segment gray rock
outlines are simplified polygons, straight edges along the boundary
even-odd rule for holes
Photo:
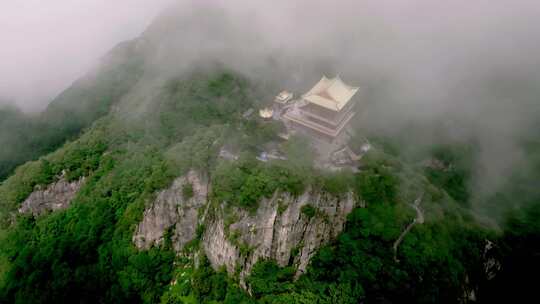
[[[237,208],[226,208],[222,206],[212,212],[211,216],[199,216],[199,211],[208,210],[207,200],[208,187],[195,171],[190,171],[186,176],[176,179],[171,187],[158,193],[156,200],[147,208],[133,238],[134,242],[139,249],[147,249],[162,242],[165,232],[174,227],[172,238],[174,247],[178,252],[182,250],[184,245],[196,237],[195,232],[199,223],[203,223],[206,227],[202,237],[201,247],[215,270],[223,266],[232,274],[239,268],[241,284],[259,259],[274,259],[281,267],[292,263],[297,269],[297,276],[303,273],[307,267],[311,258],[321,246],[336,238],[344,228],[347,216],[355,206],[354,194],[350,193],[340,198],[316,191],[308,190],[297,198],[287,193],[277,192],[269,199],[263,199],[255,213],[251,214],[245,210]],[[195,196],[185,201],[182,196],[182,187],[187,182],[192,183]],[[309,204],[318,211],[313,217],[302,212],[302,207]],[[236,219],[229,227],[225,227],[228,218]]]
[[[239,237],[234,241],[225,234],[223,209],[218,219],[209,223],[203,237],[203,247],[212,265],[216,268],[224,265],[231,274],[239,266],[241,270],[240,275],[242,279],[250,273],[253,266],[259,259],[274,259],[281,266],[285,266],[292,262],[297,268],[297,276],[304,272],[311,258],[320,247],[336,237],[343,230],[347,216],[352,210],[355,204],[352,193],[348,194],[344,200],[324,194],[308,191],[299,197],[293,197],[286,193],[277,193],[270,199],[264,199],[256,213],[252,215],[242,210],[234,210],[234,216],[240,220],[229,226],[229,234],[235,234]],[[310,217],[300,211],[305,204],[310,204],[317,209],[317,215]],[[241,253],[240,246],[249,249]]]
[[[19,210],[20,213],[30,213],[36,217],[49,211],[54,211],[68,208],[72,200],[85,182],[85,177],[81,177],[78,181],[68,182],[63,175],[62,175],[57,182],[52,183],[43,189],[37,187],[22,204]]]
[[[174,181],[171,187],[158,193],[154,202],[145,210],[143,220],[138,226],[135,234],[132,239],[137,247],[147,249],[153,245],[157,245],[162,243],[165,232],[169,229],[175,226],[172,237],[173,246],[178,252],[182,249],[184,245],[195,238],[198,221],[198,209],[206,203],[208,191],[207,184],[196,171],[190,171],[187,175],[179,178]],[[193,197],[186,199],[183,196],[183,188],[189,182],[193,188]]]

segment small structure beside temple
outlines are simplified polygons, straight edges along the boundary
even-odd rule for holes
[[[269,108],[259,109],[259,115],[262,119],[267,120],[269,120],[273,118],[274,112],[272,109]]]
[[[280,118],[287,126],[302,130],[329,141],[332,141],[340,135],[355,114],[353,110],[355,102],[353,98],[357,92],[359,88],[350,86],[344,83],[338,76],[331,79],[323,76],[319,82],[310,90],[306,93],[302,95],[300,99],[292,101],[292,93],[284,91],[279,94],[274,101],[276,110],[280,113]]]
[[[291,105],[293,100],[292,100],[294,96],[293,93],[286,91],[282,91],[275,97],[274,102],[274,119],[279,120],[281,119],[281,115],[284,110],[289,106]]]

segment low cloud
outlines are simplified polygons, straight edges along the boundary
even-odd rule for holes
[[[505,184],[512,172],[527,165],[522,143],[526,140],[537,139],[540,116],[540,39],[540,3],[531,0],[517,1],[458,0],[438,2],[423,0],[299,1],[265,2],[233,1],[184,1],[161,22],[178,25],[174,27],[156,25],[148,31],[148,37],[166,36],[155,55],[155,65],[164,69],[179,68],[211,60],[219,61],[261,81],[270,81],[298,92],[305,90],[324,73],[330,76],[338,74],[352,84],[361,86],[367,93],[364,102],[368,103],[360,124],[367,130],[397,134],[407,124],[419,124],[433,129],[432,134],[427,130],[422,138],[407,133],[399,136],[410,136],[410,145],[439,143],[453,139],[477,141],[479,149],[473,181],[470,186],[478,197],[491,194]]]
[[[323,74],[339,74],[349,83],[361,86],[365,93],[366,110],[359,123],[367,130],[393,134],[409,123],[425,124],[427,128],[446,129],[449,138],[440,138],[436,132],[422,138],[410,138],[411,145],[448,140],[452,137],[477,140],[480,146],[474,181],[471,185],[479,193],[491,193],[505,182],[512,171],[527,164],[521,144],[525,139],[537,138],[540,114],[540,5],[537,1],[476,0],[432,1],[428,0],[290,1],[273,1],[221,0],[191,1],[186,0],[167,10],[142,36],[139,42],[150,50],[150,66],[164,73],[179,73],[195,65],[211,61],[218,61],[262,82],[270,82],[301,93]],[[39,4],[35,1],[18,1],[25,4],[3,4],[2,14],[9,18],[0,18],[0,30],[8,33],[0,44],[9,46],[0,50],[0,95],[27,108],[41,107],[72,80],[96,63],[97,59],[118,41],[136,36],[168,1],[126,1],[80,1],[55,1],[64,5]]]
[[[58,94],[75,80],[97,64],[99,58],[120,41],[136,37],[171,0],[117,0],[113,1],[97,0],[56,0],[47,2],[36,0],[19,0],[17,1],[3,1],[0,6],[0,98],[9,100],[27,111],[37,111],[42,109]]]

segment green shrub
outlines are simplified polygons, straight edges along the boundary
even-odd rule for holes
[[[317,213],[317,209],[311,205],[309,204],[307,204],[301,207],[301,213],[308,217],[308,219],[310,219],[314,217]]]
[[[341,172],[332,174],[326,174],[322,176],[322,190],[337,197],[340,197],[350,191],[354,183],[354,175],[350,172],[345,171]]]
[[[470,146],[464,145],[448,145],[444,146],[439,146],[433,149],[432,154],[433,157],[441,162],[447,169],[440,169],[426,168],[425,173],[431,183],[443,189],[455,200],[464,206],[468,206],[470,197],[470,193],[468,188],[471,175],[473,156],[473,152]]]
[[[294,286],[292,282],[295,271],[293,267],[280,268],[274,261],[268,260],[259,260],[253,267],[251,274],[246,281],[251,290],[253,295],[256,299],[268,295],[274,295],[287,292],[292,290]]]
[[[278,201],[278,206],[277,211],[279,216],[280,215],[282,214],[287,210],[288,206],[284,203],[283,199],[280,198]]]
[[[40,302],[40,299],[74,301],[83,295],[84,299],[93,302],[127,302],[136,297],[140,302],[156,303],[171,278],[172,264],[175,254],[167,248],[139,252],[134,250],[132,243],[133,228],[141,219],[146,201],[151,198],[157,188],[165,187],[172,179],[163,169],[163,161],[158,154],[148,150],[126,155],[122,155],[122,159],[115,159],[114,153],[101,158],[98,168],[94,171],[68,209],[55,212],[35,220],[22,218],[10,228],[8,236],[2,240],[0,254],[11,261],[9,271],[5,273],[6,283],[0,295],[0,302]],[[21,281],[17,278],[19,274],[26,278]],[[26,267],[34,263],[40,267]]]
[[[201,240],[204,233],[205,229],[205,225],[203,224],[198,224],[196,231],[196,239],[197,239]]]
[[[190,183],[188,182],[182,185],[182,196],[184,200],[187,200],[193,197],[194,196],[194,192],[193,185]]]
[[[302,177],[281,166],[267,165],[249,161],[247,162],[241,162],[237,164],[224,162],[219,165],[214,173],[213,184],[213,191],[212,195],[214,199],[220,202],[227,202],[240,207],[252,210],[257,209],[260,200],[264,197],[270,198],[275,191],[279,190],[290,193],[293,195],[300,195],[305,188],[305,184]]]
[[[396,202],[397,196],[398,179],[391,173],[389,169],[382,167],[372,167],[361,172],[360,174],[356,175],[356,186],[357,192],[362,200],[363,200],[368,204],[383,203]]]

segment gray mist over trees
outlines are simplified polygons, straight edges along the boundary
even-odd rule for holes
[[[256,80],[301,93],[316,81],[321,74],[340,75],[348,82],[362,87],[363,103],[367,103],[364,113],[357,115],[357,124],[369,133],[399,137],[404,145],[399,149],[415,151],[429,145],[458,141],[473,141],[478,148],[474,164],[473,180],[469,185],[477,200],[484,199],[505,185],[510,175],[529,167],[523,146],[524,142],[537,139],[540,116],[540,41],[536,38],[540,31],[540,5],[532,1],[448,1],[443,3],[423,0],[409,1],[315,1],[273,2],[232,1],[184,2],[168,12],[144,34],[141,42],[152,46],[154,67],[173,74],[210,61],[218,61]]]
[[[540,52],[539,27],[540,5],[533,1],[430,1],[426,0],[296,1],[269,2],[240,0],[216,1],[182,1],[166,10],[158,20],[149,27],[137,41],[137,48],[145,51],[147,67],[143,81],[127,96],[139,99],[140,108],[147,109],[152,99],[145,97],[156,87],[155,74],[163,78],[181,75],[197,66],[219,62],[257,82],[302,93],[323,74],[331,76],[339,73],[346,82],[363,87],[360,103],[365,103],[365,111],[357,116],[357,125],[370,134],[400,137],[403,150],[419,150],[428,145],[457,141],[474,141],[479,148],[471,189],[479,198],[490,195],[505,185],[511,173],[529,168],[523,142],[537,140],[540,115]],[[122,9],[122,5],[111,5],[111,11]],[[46,72],[52,78],[56,72]]]
[[[0,106],[7,103],[15,104],[26,111],[33,112],[41,110],[57,95],[75,80],[85,74],[90,68],[98,63],[99,58],[122,40],[131,39],[137,36],[167,4],[174,0],[117,0],[113,1],[99,0],[58,0],[47,2],[32,0],[22,0],[20,1],[1,1],[0,10]]]

